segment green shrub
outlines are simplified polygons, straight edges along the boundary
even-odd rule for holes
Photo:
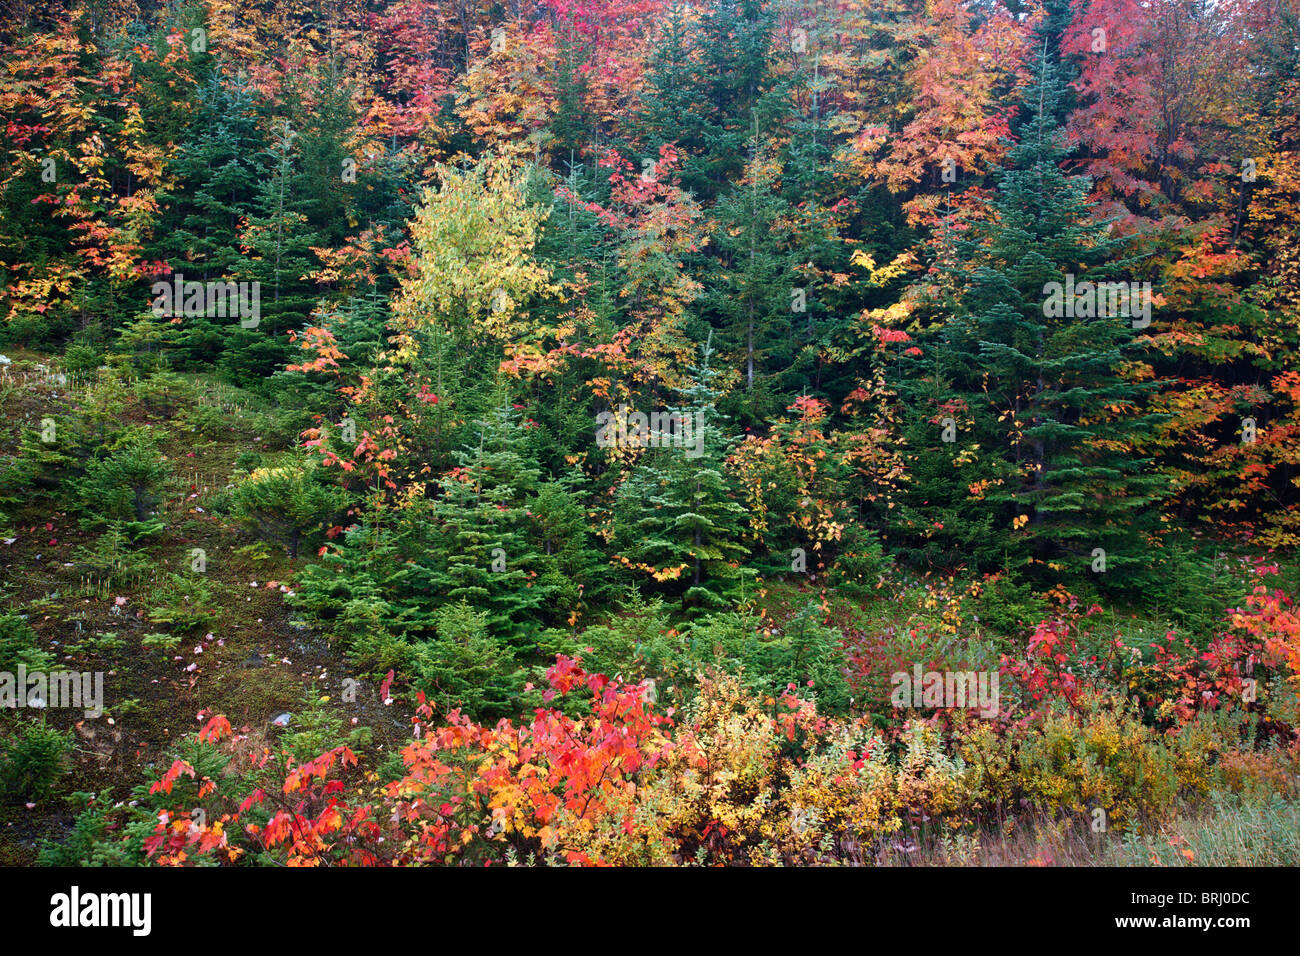
[[[316,562],[308,565],[299,575],[289,603],[355,653],[360,640],[371,634],[405,632],[410,627],[409,616],[397,603],[408,589],[406,583],[410,570],[398,548],[398,541],[391,531],[377,526],[356,525],[345,531]]]
[[[881,575],[885,573],[891,563],[878,537],[871,531],[856,524],[850,524],[844,530],[839,553],[831,564],[829,575],[832,583],[839,589],[850,592],[871,590],[875,587]]]
[[[716,664],[732,672],[743,672],[745,684],[762,694],[778,693],[790,684],[806,689],[810,682],[818,697],[820,710],[834,712],[847,708],[849,695],[840,631],[822,624],[818,607],[810,603],[786,621],[779,623],[740,613],[729,612],[707,616],[692,625],[689,636],[691,661],[698,666]]]
[[[274,409],[253,415],[247,426],[261,442],[263,447],[269,451],[285,451],[294,447],[304,430],[312,427],[313,421],[310,412],[300,409]]]
[[[233,430],[230,416],[217,406],[197,404],[186,409],[180,418],[181,425],[207,438],[218,439],[230,437]]]
[[[145,613],[150,623],[169,625],[182,632],[193,631],[210,627],[217,622],[222,613],[221,604],[215,593],[215,585],[200,574],[192,573],[181,574],[168,572],[162,575],[150,595],[151,608]]]
[[[89,545],[79,546],[72,552],[80,574],[101,580],[111,580],[121,587],[139,586],[157,567],[157,561],[145,552],[134,547],[126,523],[114,522]]]
[[[442,607],[434,615],[436,638],[415,645],[416,684],[446,711],[456,707],[473,717],[504,716],[514,713],[514,703],[522,689],[523,672],[516,663],[513,648],[488,634],[488,612],[474,609],[464,601]]]
[[[40,671],[47,672],[55,662],[54,656],[38,647],[38,638],[35,632],[21,616],[12,612],[0,613],[0,671],[15,673],[19,664],[23,665],[30,671]]]
[[[28,800],[47,795],[67,768],[68,758],[74,747],[74,739],[71,731],[61,731],[47,725],[43,719],[37,722],[24,724],[15,738],[6,744],[0,755],[0,787],[6,795],[21,800]]]
[[[685,638],[673,630],[664,600],[658,597],[647,599],[633,589],[616,612],[601,624],[591,626],[572,638],[566,631],[554,630],[543,633],[542,648],[543,658],[553,660],[556,653],[582,656],[586,668],[635,682],[650,677],[660,680],[688,682],[694,677],[685,648]]]
[[[1028,583],[1018,581],[1008,572],[991,581],[979,600],[978,611],[980,623],[1003,636],[1017,639],[1036,622],[1042,620],[1048,611],[1048,602],[1038,595]]]
[[[131,390],[138,405],[152,416],[162,418],[172,418],[182,403],[192,402],[195,398],[194,392],[188,381],[173,373],[159,371],[136,382]]]
[[[355,665],[360,673],[376,676],[385,674],[390,670],[400,673],[409,673],[415,652],[411,644],[382,626],[361,629],[350,627],[356,620],[351,614],[346,613],[340,624],[356,632],[347,645],[349,658]],[[348,604],[347,612],[351,612],[356,609],[356,604]],[[370,616],[368,609],[363,614]]]
[[[40,840],[37,860],[40,866],[66,867],[71,866],[142,866],[147,864],[142,842],[153,830],[157,820],[139,808],[121,807],[122,811],[128,812],[135,819],[124,828],[113,821],[115,802],[107,791],[98,795],[87,792],[74,792],[69,799],[73,806],[81,808],[70,831],[61,835],[58,840]]]
[[[263,455],[255,451],[249,450],[243,450],[235,459],[233,463],[233,469],[240,472],[247,473],[251,472],[261,467],[264,462]]]
[[[299,761],[310,760],[329,750],[342,744],[359,749],[368,743],[373,735],[372,727],[347,727],[345,719],[337,708],[330,706],[330,698],[319,693],[314,685],[304,693],[299,706],[291,716],[290,730],[283,735],[283,742]]]
[[[229,502],[239,519],[256,535],[273,540],[283,545],[291,557],[297,557],[301,545],[322,530],[322,525],[344,507],[344,497],[339,489],[327,483],[315,462],[305,456],[299,456],[282,465],[256,469],[230,491]]]
[[[156,529],[150,515],[161,499],[161,489],[171,470],[156,448],[155,440],[146,431],[137,429],[128,432],[107,448],[107,454],[87,462],[86,473],[76,484],[79,506],[91,525],[104,525],[116,520],[125,522],[124,527],[133,539]]]
[[[66,351],[64,357],[64,364],[69,373],[81,374],[93,371],[98,368],[102,361],[102,353],[88,346],[80,344],[72,344]]]
[[[141,639],[141,647],[148,649],[160,649],[166,652],[174,651],[179,645],[181,641],[181,636],[162,633],[151,633],[144,635]]]

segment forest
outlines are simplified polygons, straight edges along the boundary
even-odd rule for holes
[[[1276,866],[1300,864],[1300,2],[1283,0],[0,0],[0,864],[11,866]]]

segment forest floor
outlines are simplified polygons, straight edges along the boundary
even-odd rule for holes
[[[34,863],[40,839],[58,841],[76,817],[73,793],[109,791],[114,799],[128,799],[131,788],[166,769],[173,740],[199,730],[206,716],[222,713],[255,744],[298,728],[293,722],[308,696],[328,697],[349,725],[370,727],[374,735],[370,756],[399,750],[411,736],[411,709],[398,699],[385,706],[377,682],[363,680],[355,689],[355,702],[343,703],[346,665],[343,655],[293,617],[280,580],[305,561],[246,547],[250,537],[208,513],[202,502],[229,479],[236,457],[249,446],[232,438],[247,430],[247,409],[227,404],[230,440],[210,440],[184,427],[186,408],[164,397],[132,404],[127,413],[134,423],[155,428],[177,476],[157,511],[167,529],[144,549],[146,567],[103,573],[101,560],[87,560],[100,538],[61,510],[39,515],[20,508],[0,546],[3,606],[26,613],[42,647],[71,669],[103,673],[104,714],[95,720],[76,710],[49,708],[43,716],[50,725],[76,733],[74,765],[50,796],[30,803],[0,802],[0,865]],[[0,438],[10,452],[21,427],[61,413],[82,401],[76,390],[54,382],[7,388],[0,395],[0,411],[10,426]],[[196,548],[205,554],[200,602],[192,590],[178,597],[171,576],[190,572]],[[220,392],[206,392],[201,378],[192,380],[202,400],[220,400]],[[0,738],[17,718],[0,715]],[[288,730],[271,722],[284,712],[290,714]],[[34,358],[9,352],[10,359]]]

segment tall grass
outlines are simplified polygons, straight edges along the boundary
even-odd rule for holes
[[[1217,791],[1200,808],[1190,808],[1151,832],[1092,833],[1084,820],[1023,820],[1001,832],[994,830],[971,833],[943,834],[911,841],[903,839],[893,841],[876,858],[881,865],[922,866],[1300,866],[1300,800],[1278,794],[1242,796]]]
[[[1245,799],[1226,794],[1214,794],[1210,811],[1194,817],[1181,817],[1155,834],[1129,837],[1121,842],[1108,844],[1109,851],[1102,862],[1109,865],[1148,866],[1300,866],[1300,804],[1279,795]]]

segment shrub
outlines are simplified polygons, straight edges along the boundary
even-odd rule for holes
[[[113,523],[89,545],[79,546],[74,549],[73,555],[82,571],[91,578],[116,582],[119,587],[139,586],[156,568],[158,562],[145,551],[133,548],[127,528],[121,523]]]
[[[61,731],[49,726],[43,720],[23,725],[15,738],[6,745],[0,755],[0,789],[10,796],[23,800],[46,796],[59,778],[66,771],[68,757],[74,747],[72,731]]]
[[[72,344],[66,351],[64,357],[64,364],[69,373],[88,373],[98,368],[102,361],[102,354],[89,346],[78,344]]]
[[[1174,807],[1179,785],[1173,753],[1142,723],[1127,700],[1092,700],[1086,701],[1084,714],[1064,713],[1057,709],[1047,713],[1040,726],[1026,736],[1018,749],[1018,786],[1030,801],[1050,811],[1066,811],[1088,814],[1098,808],[1105,809],[1110,829],[1123,829],[1139,821],[1167,819]]]
[[[76,484],[80,507],[91,525],[104,525],[116,520],[125,522],[124,526],[134,539],[148,532],[155,523],[149,521],[150,515],[159,502],[161,488],[170,471],[149,434],[141,430],[132,430],[108,447],[107,456],[93,458],[87,463],[86,474]]]
[[[489,635],[487,614],[462,601],[439,609],[434,615],[435,639],[416,644],[415,659],[418,687],[426,691],[445,710],[457,708],[475,717],[504,716],[513,711],[513,704],[522,690],[522,671],[516,663],[513,648]]]
[[[13,673],[21,663],[30,671],[48,671],[54,663],[55,657],[39,647],[37,634],[22,617],[12,612],[0,613],[0,671]]]
[[[580,654],[588,669],[622,677],[631,683],[650,678],[687,682],[694,678],[694,669],[684,650],[685,639],[672,627],[664,601],[657,597],[646,599],[633,588],[615,613],[602,623],[590,626],[574,637],[561,630],[546,631],[539,643],[544,654]]]
[[[207,438],[216,439],[231,437],[232,423],[229,415],[219,407],[203,404],[196,404],[186,409],[180,419],[183,426]],[[241,453],[240,458],[236,460],[236,467],[241,467],[240,463],[248,460],[246,456],[257,457],[254,453]]]
[[[843,531],[839,552],[830,566],[830,579],[834,586],[847,592],[867,591],[875,587],[880,578],[890,567],[891,561],[878,537],[871,531],[856,524],[850,524]]]
[[[38,862],[40,866],[141,866],[145,861],[142,842],[152,828],[153,821],[140,810],[134,812],[137,819],[127,826],[125,835],[113,819],[115,803],[109,791],[97,795],[87,792],[76,792],[69,799],[73,805],[81,808],[71,829],[56,841],[42,839],[39,843]]]
[[[221,617],[221,606],[215,594],[215,586],[201,575],[192,573],[183,574],[168,572],[161,576],[151,593],[147,619],[154,624],[170,625],[182,632],[193,631],[210,627]]]
[[[335,709],[329,706],[330,698],[319,694],[314,685],[302,695],[299,706],[294,712],[291,731],[284,733],[283,740],[284,744],[298,761],[308,761],[342,742],[357,747],[368,743],[374,733],[370,727],[354,727],[346,730],[344,717]]]
[[[818,606],[810,603],[783,623],[758,619],[752,616],[730,612],[703,617],[691,627],[689,638],[690,653],[695,664],[714,663],[733,672],[743,671],[743,681],[761,695],[778,693],[792,684],[802,688],[815,688],[822,709],[830,713],[847,709],[849,696],[842,639],[839,631],[822,623]]]
[[[303,432],[312,425],[312,417],[310,411],[299,409],[275,409],[258,413],[253,416],[248,426],[267,451],[287,451],[293,447]]]
[[[239,518],[257,535],[277,541],[285,547],[291,557],[297,557],[301,544],[321,530],[323,523],[343,508],[343,497],[339,489],[326,483],[314,461],[301,455],[280,466],[258,468],[237,484],[230,494],[230,502]]]

